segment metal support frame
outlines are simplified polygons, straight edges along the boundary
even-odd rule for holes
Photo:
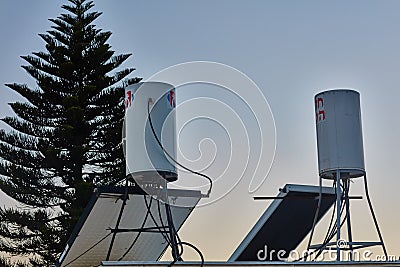
[[[370,199],[368,187],[367,180],[367,176],[365,172],[364,177],[364,187],[367,200],[375,226],[380,240],[381,245],[385,255],[386,259],[388,259],[388,255],[387,252],[383,239],[382,235],[380,231],[378,223],[373,209],[372,203]]]
[[[167,225],[163,225],[152,227],[146,227],[136,228],[124,229],[119,227],[122,217],[126,203],[129,197],[128,192],[128,178],[126,178],[126,187],[125,192],[122,199],[122,203],[117,221],[114,229],[108,229],[112,232],[112,237],[106,258],[106,261],[109,261],[112,250],[115,240],[117,233],[135,232],[140,233],[144,232],[151,233],[155,233],[164,235],[167,234],[170,236],[168,241],[172,251],[174,262],[182,260],[179,251],[177,236],[177,232],[173,222],[173,218],[168,198],[167,181],[163,184],[163,190],[164,194],[161,196],[161,200],[165,202],[164,203],[167,221]]]
[[[165,206],[167,217],[167,221],[169,230],[170,240],[170,245],[172,252],[172,254],[174,261],[181,261],[181,259],[178,246],[176,229],[175,228],[173,223],[173,219],[171,211],[170,205],[167,201],[165,204]]]
[[[344,181],[343,180],[344,193],[344,197],[346,212],[347,227],[348,233],[348,238],[349,250],[353,251],[352,229],[351,226],[350,207],[350,202],[348,197],[349,193],[349,186],[350,178],[349,178]],[[350,253],[350,261],[353,261],[353,253]]]
[[[342,196],[341,189],[341,181],[340,170],[337,170],[336,175],[336,216],[337,216],[336,220],[337,234],[336,239],[337,245],[339,241],[340,243],[341,235],[341,223],[340,219],[341,207],[341,194]],[[337,257],[337,261],[340,261],[341,259],[340,251],[340,247],[338,244],[336,247]]]
[[[334,180],[336,187],[336,242],[328,242],[332,239],[327,240],[327,242],[322,244],[311,245],[314,232],[322,198],[322,178],[320,175],[319,179],[320,193],[319,192],[318,202],[314,218],[314,220],[308,244],[307,249],[317,251],[317,250],[336,249],[337,257],[337,261],[341,261],[341,251],[351,251],[350,256],[350,261],[354,260],[352,251],[358,249],[374,246],[381,246],[385,255],[386,259],[388,256],[387,252],[372,205],[369,194],[367,182],[367,176],[364,172],[364,180],[363,178],[365,192],[368,204],[374,223],[377,232],[379,237],[379,242],[353,242],[351,223],[350,210],[350,199],[352,199],[349,195],[349,183],[352,178],[341,175],[344,173],[338,169],[336,172],[336,176]],[[342,244],[341,233],[341,228],[343,223],[346,223],[347,227],[347,235],[348,241]],[[346,210],[345,221],[341,221],[342,207]],[[308,254],[304,259],[308,260]]]
[[[123,213],[126,203],[126,202],[128,199],[128,187],[129,183],[128,176],[126,179],[125,190],[123,198],[123,200],[117,221],[116,223],[115,230],[113,233],[109,248],[106,258],[106,261],[108,261],[110,257],[115,240],[119,225],[122,218]]]

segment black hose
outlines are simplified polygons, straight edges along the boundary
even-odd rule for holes
[[[210,185],[209,189],[206,195],[208,197],[209,197],[212,189],[213,184],[212,179],[208,176],[202,173],[197,172],[183,165],[174,159],[166,150],[163,146],[156,133],[154,127],[152,123],[151,117],[150,106],[150,100],[148,103],[148,118],[151,129],[154,136],[158,144],[164,153],[176,164],[182,168],[192,173],[205,178],[209,181]]]
[[[151,117],[150,106],[150,100],[148,103],[148,118],[151,130],[158,144],[164,153],[176,164],[182,168],[192,173],[205,178],[210,182],[210,186],[207,192],[206,196],[209,197],[212,190],[213,183],[212,179],[208,176],[202,173],[197,172],[183,165],[174,159],[163,146],[155,131],[152,121]],[[204,264],[204,259],[203,255],[199,249],[191,243],[187,242],[181,240],[174,225],[172,225],[173,234],[177,240],[180,248],[178,255],[169,265],[170,266],[176,263],[177,260],[180,259],[183,254],[183,245],[186,245],[194,249],[199,255],[201,259],[201,266],[205,265]],[[160,219],[160,222],[164,228],[164,223],[162,219],[160,208],[158,203],[158,211]],[[151,212],[149,213],[152,219],[158,228],[159,228]],[[171,245],[171,241],[162,233],[166,241]],[[146,204],[147,207],[147,201]]]

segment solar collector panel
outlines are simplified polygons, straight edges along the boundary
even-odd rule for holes
[[[277,253],[280,249],[286,252],[280,258],[286,258],[290,252],[296,248],[311,230],[318,201],[319,190],[319,186],[314,186],[287,184],[279,193],[276,198],[266,210],[241,243],[229,259],[228,262],[237,261],[260,261],[258,252],[267,248],[270,253],[273,249],[275,253],[268,254],[264,260],[269,261],[279,261]],[[317,219],[317,223],[335,202],[335,189],[328,187],[322,187],[322,198],[321,205]]]
[[[123,200],[123,196],[125,191],[125,187],[105,187],[97,189],[92,198],[69,240],[65,251],[61,257],[57,266],[98,266],[102,260],[105,260],[112,239],[111,229],[114,229],[116,224]],[[114,245],[110,256],[110,260],[118,260],[153,261],[157,260],[161,257],[168,245],[168,243],[159,232],[136,232],[129,231],[116,234]],[[119,225],[119,229],[140,229],[147,214],[146,200],[150,208],[153,218],[148,215],[144,227],[151,227],[160,226],[167,221],[164,206],[162,202],[148,195],[138,187],[130,187],[128,191],[128,199]],[[175,227],[179,229],[187,218],[202,196],[199,191],[183,190],[176,190],[170,189],[168,192]],[[129,248],[138,234],[139,236],[134,245],[130,250]]]

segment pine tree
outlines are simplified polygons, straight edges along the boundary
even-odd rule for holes
[[[121,65],[131,54],[115,55],[108,43],[111,33],[97,28],[93,23],[102,13],[90,11],[94,5],[92,1],[82,0],[69,0],[70,4],[61,6],[67,12],[50,21],[54,24],[47,33],[38,35],[45,41],[45,52],[35,52],[30,55],[21,57],[29,64],[22,66],[35,81],[37,86],[33,89],[26,85],[14,83],[5,85],[26,99],[26,102],[9,103],[16,116],[1,119],[13,129],[9,131],[0,130],[0,189],[19,203],[16,207],[0,208],[0,251],[16,255],[29,257],[31,266],[48,266],[56,261],[95,187],[99,185],[114,184],[125,176],[125,164],[121,144],[121,136],[124,111],[124,86],[138,82],[139,78],[126,79],[134,69],[130,68],[117,71]]]

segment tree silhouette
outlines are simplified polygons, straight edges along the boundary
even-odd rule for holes
[[[54,24],[47,33],[38,35],[45,41],[45,52],[35,52],[31,55],[22,57],[28,64],[22,67],[36,82],[37,88],[32,89],[26,85],[14,83],[5,85],[26,99],[25,102],[9,103],[16,116],[1,119],[13,129],[9,131],[0,130],[0,189],[19,203],[16,207],[0,208],[0,250],[14,255],[28,256],[31,265],[48,266],[56,261],[96,185],[115,184],[125,176],[125,164],[121,144],[121,136],[124,113],[124,86],[138,82],[139,78],[126,79],[134,69],[117,70],[130,54],[115,55],[108,43],[111,33],[97,28],[93,23],[102,13],[89,11],[94,5],[92,1],[80,0],[69,0],[70,4],[61,6],[67,12],[54,19],[49,20]]]

